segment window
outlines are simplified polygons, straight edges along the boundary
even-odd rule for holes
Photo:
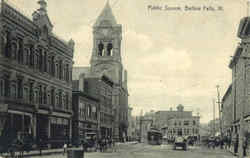
[[[62,79],[63,75],[63,71],[62,73],[63,70],[62,65],[63,67],[62,60],[60,60],[59,63],[59,73],[58,71],[59,75],[59,79]]]
[[[15,98],[13,99],[17,98],[17,94],[16,96],[17,92],[16,89],[17,91],[17,89],[15,84],[12,84],[11,87],[11,94],[12,98]]]
[[[0,96],[3,96],[4,94],[4,82],[1,78],[0,83]]]
[[[44,87],[43,92],[43,96],[44,98],[43,97],[44,104],[47,104],[47,94],[46,87]]]
[[[44,72],[47,72],[47,63],[48,65],[47,58],[47,53],[48,52],[44,51],[44,62],[43,60],[44,66],[43,64],[44,68]]]
[[[184,121],[184,125],[187,126],[189,125],[189,121]]]
[[[103,56],[104,54],[104,46],[102,42],[101,41],[98,45],[98,52],[99,56]]]
[[[58,78],[59,77],[58,73],[59,74],[58,68],[58,64],[55,64],[55,77]]]
[[[68,111],[69,108],[69,94],[67,92],[66,95],[65,106]]]
[[[18,41],[19,48],[18,51],[18,61],[19,63],[23,63],[23,39],[19,38]]]
[[[54,107],[55,103],[55,90],[53,89],[51,89],[51,103]]]
[[[20,99],[24,98],[23,97],[23,90],[22,79],[18,79],[17,81],[18,91],[18,96],[16,96]]]
[[[53,55],[51,58],[51,64],[50,62],[51,66],[50,69],[51,67],[51,72],[52,76],[55,76],[55,57]]]
[[[33,83],[30,83],[30,89],[29,87],[30,91],[30,94],[29,92],[30,98],[29,96],[30,102],[31,102],[35,101],[34,100],[33,92],[34,94],[33,89]]]
[[[39,89],[39,104],[43,104],[43,97],[42,86],[40,84]]]
[[[108,56],[112,56],[113,54],[113,47],[112,43],[108,43],[107,48],[107,54]]]
[[[29,91],[27,87],[25,87],[24,90],[23,97],[25,101],[28,101],[29,99]]]
[[[8,31],[6,31],[6,39],[5,52],[5,56],[7,57],[11,57],[11,55],[10,51],[11,45],[10,32]]]
[[[194,119],[193,121],[193,125],[196,125],[196,121]]]
[[[62,108],[62,91],[59,91],[59,104],[58,102],[60,108],[61,106]]]
[[[69,79],[69,64],[66,64],[66,80],[68,83]]]
[[[30,66],[33,67],[34,67],[34,46],[32,45],[31,44],[29,49],[31,50],[29,50],[30,54],[29,56]]]

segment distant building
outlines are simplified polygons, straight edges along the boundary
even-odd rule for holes
[[[233,100],[232,95],[232,85],[230,85],[227,90],[225,94],[222,99],[221,107],[222,113],[222,127],[223,133],[227,134],[226,133],[230,134],[232,130],[233,120],[233,105],[232,98]]]
[[[178,135],[189,136],[197,136],[199,135],[200,117],[198,116],[194,116],[192,115],[192,111],[184,111],[184,106],[180,104],[180,105],[177,106],[177,110],[175,111],[171,109],[169,110],[171,111],[159,111],[155,113],[155,124],[157,128],[162,130],[164,134],[165,135],[169,136],[169,137]]]
[[[208,126],[210,131],[210,135],[219,135],[220,133],[220,120],[217,118],[214,120],[209,121]]]
[[[184,111],[184,109],[183,105],[179,104],[181,105],[178,106],[176,111],[171,108],[170,109],[169,111],[157,111],[155,114],[155,126],[160,129],[161,128],[165,126],[167,126],[167,124],[170,119],[177,118],[188,118],[192,117],[192,111]]]

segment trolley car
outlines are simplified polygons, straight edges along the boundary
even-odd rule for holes
[[[153,145],[161,145],[162,143],[162,139],[163,135],[162,134],[159,130],[152,128],[147,132],[148,142],[148,144]]]

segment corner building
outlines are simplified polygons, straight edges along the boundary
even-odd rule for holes
[[[72,109],[71,105],[72,99],[72,72],[74,45],[73,39],[67,42],[59,38],[52,32],[53,26],[47,14],[47,3],[43,0],[38,1],[40,8],[32,14],[32,19],[30,19],[18,11],[10,4],[2,0],[0,4],[0,33],[1,37],[0,46],[0,106],[7,105],[8,111],[7,118],[4,125],[4,133],[12,137],[16,137],[20,131],[31,134],[35,140],[40,139],[49,147],[55,147],[60,146],[66,141],[71,140],[71,123]]]

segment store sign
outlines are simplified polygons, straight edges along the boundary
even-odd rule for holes
[[[8,104],[0,104],[0,112],[8,112]]]

